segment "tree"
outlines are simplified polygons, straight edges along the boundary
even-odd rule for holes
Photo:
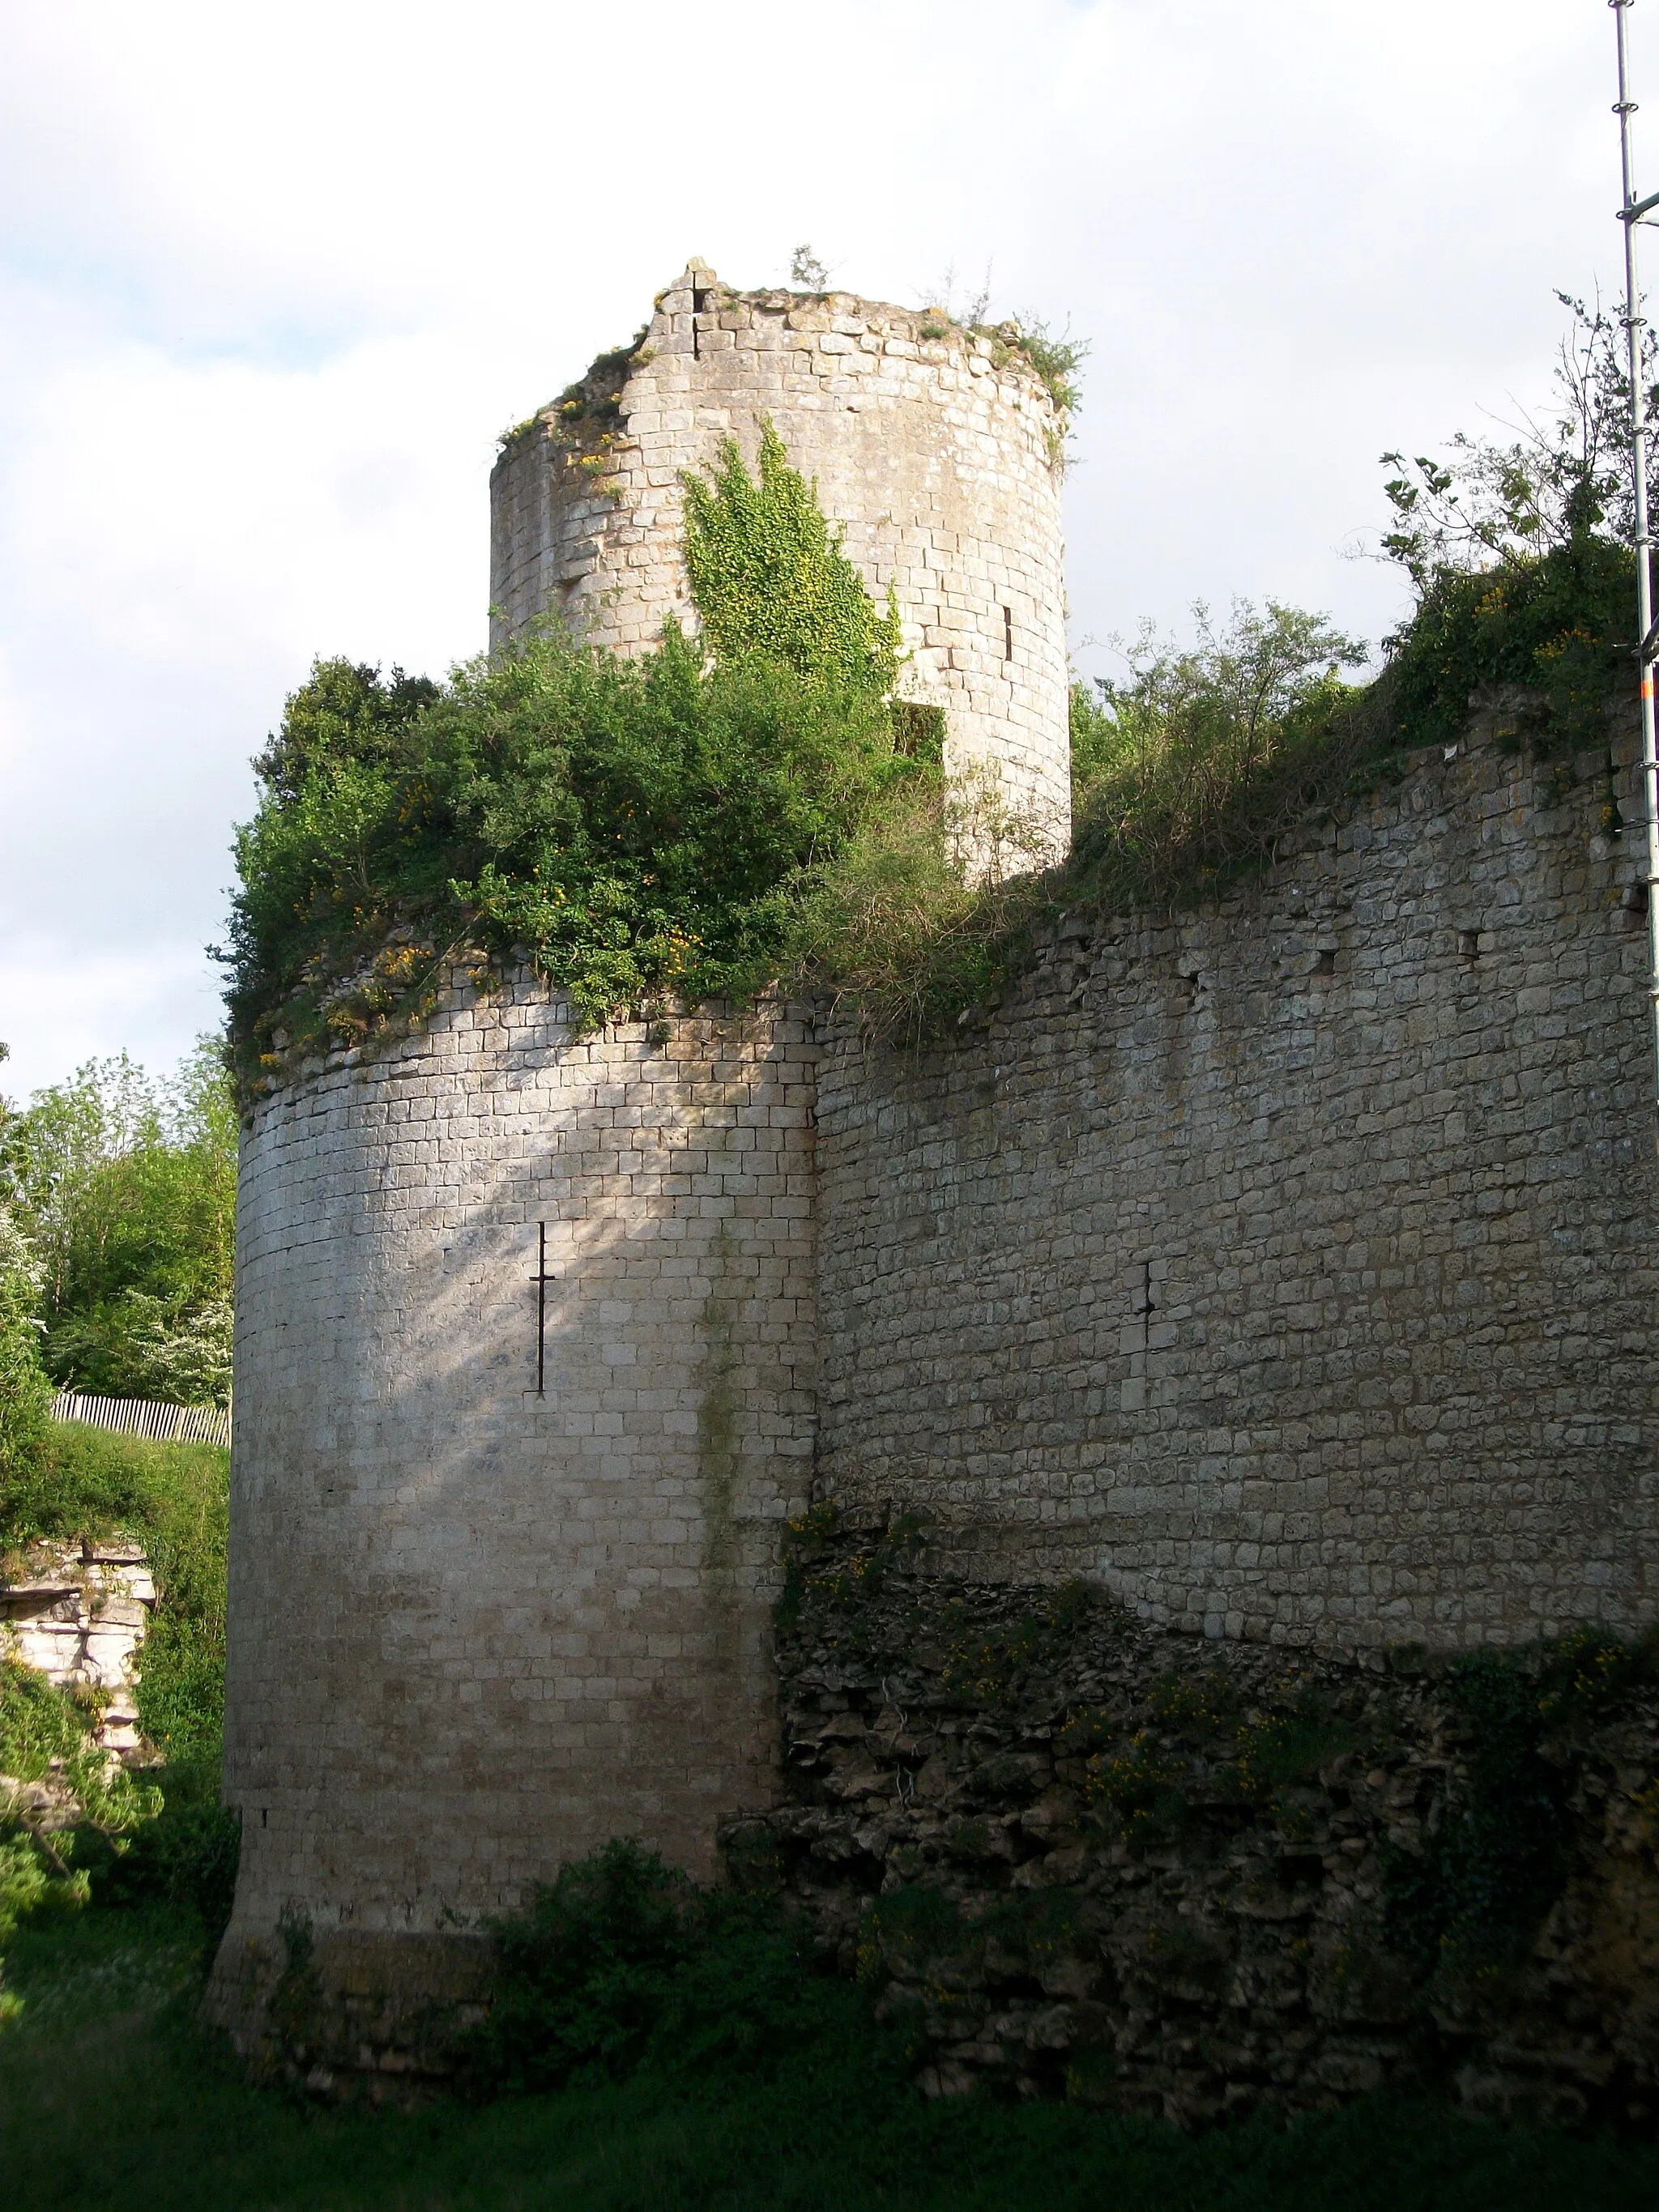
[[[40,1091],[0,1129],[0,1168],[16,1220],[38,1256],[46,1367],[58,1382],[116,1395],[155,1396],[172,1402],[227,1402],[237,1123],[217,1044],[204,1039],[167,1084],[155,1085],[125,1054],[84,1065],[69,1082]]]
[[[1202,604],[1195,607],[1196,641],[1179,647],[1148,625],[1122,651],[1128,677],[1097,679],[1095,701],[1074,698],[1072,715],[1079,864],[1105,897],[1133,903],[1201,888],[1243,865],[1259,863],[1334,774],[1358,734],[1348,734],[1353,692],[1340,672],[1366,659],[1367,648],[1320,616],[1269,601],[1264,611],[1239,600],[1226,625],[1218,625]]]
[[[1630,384],[1623,302],[1612,310],[1558,292],[1571,323],[1558,348],[1553,402],[1539,420],[1524,414],[1509,442],[1457,433],[1445,460],[1388,452],[1382,461],[1397,472],[1384,486],[1395,520],[1382,540],[1384,555],[1406,568],[1420,601],[1432,591],[1437,575],[1521,563],[1599,537],[1634,547],[1634,496],[1629,463]],[[1651,375],[1659,343],[1644,326],[1642,334],[1644,374]],[[1659,501],[1659,453],[1655,453],[1649,498]],[[1659,383],[1649,384],[1649,410],[1659,401]]]
[[[345,664],[317,664],[258,768],[264,786],[258,814],[237,836],[240,874],[226,959],[237,1071],[252,1087],[270,1083],[295,1053],[367,1042],[426,1018],[442,976],[460,962],[477,974],[528,956],[588,1022],[678,1002],[745,998],[789,969],[803,886],[890,788],[933,775],[922,745],[898,753],[888,700],[897,671],[901,630],[894,605],[880,611],[769,424],[755,480],[729,444],[714,478],[687,483],[688,567],[703,632],[695,642],[670,624],[657,652],[628,659],[586,647],[548,623],[417,700],[409,682],[391,706]]]

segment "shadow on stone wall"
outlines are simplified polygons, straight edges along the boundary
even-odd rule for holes
[[[1659,1650],[1586,1633],[1517,1653],[1433,1654],[1409,1649],[1341,1656],[1206,1639],[1146,1626],[1083,1583],[1043,1588],[976,1585],[919,1572],[916,1536],[899,1526],[848,1532],[821,1508],[798,1526],[779,1626],[787,1802],[722,1832],[733,1878],[784,1893],[814,1919],[825,1949],[876,1995],[878,2014],[911,2022],[927,2088],[945,2094],[978,2084],[1207,2123],[1263,2105],[1307,2110],[1381,2087],[1439,2091],[1485,2114],[1652,2132],[1659,2094]]]

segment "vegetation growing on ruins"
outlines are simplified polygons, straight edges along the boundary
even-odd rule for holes
[[[1513,741],[1547,754],[1600,739],[1608,697],[1634,680],[1629,634],[1634,594],[1634,501],[1626,456],[1630,388],[1622,313],[1558,294],[1569,319],[1559,351],[1551,402],[1541,418],[1524,416],[1505,440],[1457,434],[1444,459],[1384,453],[1393,520],[1382,550],[1401,568],[1413,586],[1414,610],[1389,643],[1395,711],[1404,736],[1419,743],[1456,736],[1471,693],[1499,686],[1526,695],[1515,700]],[[1644,325],[1644,375],[1653,377],[1656,341]]]
[[[243,1082],[257,1082],[295,1053],[364,1041],[422,1018],[447,969],[470,958],[483,970],[522,950],[587,1022],[671,1001],[746,997],[789,967],[801,891],[888,795],[938,781],[927,761],[897,750],[885,696],[896,660],[894,621],[873,610],[809,490],[770,441],[756,483],[729,453],[714,484],[691,494],[694,578],[714,650],[669,629],[658,652],[634,661],[580,647],[551,625],[504,654],[459,668],[440,690],[339,662],[318,664],[260,763],[262,805],[237,841],[240,872],[229,947],[233,1048]]]
[[[29,1478],[47,1443],[52,1389],[40,1361],[38,1308],[44,1272],[31,1243],[20,1228],[10,1208],[0,1201],[0,1497],[12,1483]]]
[[[9,1197],[0,1202],[0,1577],[10,1582],[112,1537],[137,1540],[150,1561],[158,1592],[137,1692],[140,1729],[166,1765],[137,1781],[95,1747],[99,1698],[58,1689],[0,1646],[0,1945],[21,1914],[82,1905],[89,1894],[203,1898],[212,1913],[228,1913],[236,1825],[216,1804],[223,1684],[228,1454],[206,1446],[167,1446],[49,1419],[52,1389],[41,1347],[63,1379],[190,1401],[222,1394],[228,1379],[229,1273],[236,1122],[218,1056],[204,1046],[159,1092],[125,1059],[89,1065],[18,1112],[0,1107],[0,1158]]]
[[[910,1042],[953,1030],[994,1003],[1064,914],[1182,906],[1270,862],[1300,823],[1347,805],[1411,746],[1449,739],[1464,726],[1472,693],[1499,702],[1512,744],[1565,758],[1601,734],[1607,697],[1628,679],[1629,506],[1617,469],[1617,419],[1626,401],[1613,319],[1572,302],[1555,417],[1504,446],[1461,439],[1446,464],[1387,455],[1395,521],[1382,548],[1407,573],[1416,601],[1373,683],[1350,681],[1366,649],[1318,617],[1273,602],[1215,621],[1201,607],[1188,643],[1143,633],[1124,649],[1125,673],[1073,693],[1074,847],[1062,866],[1048,866],[1040,836],[988,785],[945,783],[938,725],[891,696],[899,655],[896,610],[877,611],[769,427],[756,481],[728,447],[711,482],[688,485],[688,563],[711,658],[674,636],[642,664],[587,654],[551,630],[437,687],[319,662],[260,764],[265,797],[238,843],[243,873],[229,951],[238,1073],[256,1085],[308,1049],[361,1042],[423,1017],[447,968],[468,961],[480,978],[521,947],[587,1019],[711,997],[740,998],[778,978],[830,992],[878,1036]],[[980,334],[1023,351],[1069,410],[1080,349],[1012,324]],[[585,423],[627,364],[626,348],[566,398]]]
[[[688,477],[684,486],[686,565],[707,649],[731,669],[755,662],[782,664],[811,690],[885,699],[897,678],[902,629],[893,593],[879,616],[818,505],[814,489],[792,467],[773,423],[763,424],[757,478],[750,477],[734,441],[723,441],[713,481]]]
[[[574,449],[595,439],[605,439],[617,428],[620,418],[620,396],[631,369],[652,356],[645,343],[649,325],[642,326],[629,343],[597,356],[583,376],[564,389],[554,402],[501,433],[497,439],[498,451],[504,456],[545,422],[556,443]]]
[[[0,1651],[0,1944],[8,1917],[102,1901],[164,1897],[222,1923],[228,1913],[237,1848],[237,1823],[217,1803],[223,1701],[228,1453],[213,1447],[161,1444],[71,1423],[42,1423],[28,1448],[0,1465],[0,1575],[9,1581],[26,1577],[31,1562],[119,1536],[143,1546],[158,1595],[145,1641],[137,1699],[140,1731],[163,1762],[135,1782],[97,1749],[91,1736],[101,1708],[97,1696],[63,1690]],[[36,1805],[31,1787],[49,1778],[48,1796]]]
[[[1620,454],[1629,397],[1619,316],[1563,298],[1571,317],[1549,414],[1522,424],[1508,441],[1459,437],[1447,462],[1385,454],[1393,525],[1382,544],[1412,585],[1413,609],[1388,641],[1382,672],[1363,688],[1341,679],[1365,654],[1319,617],[1269,602],[1265,612],[1239,602],[1225,626],[1196,609],[1195,641],[1184,646],[1143,632],[1125,652],[1127,675],[1073,690],[1074,847],[1063,869],[997,876],[970,896],[918,824],[873,823],[818,890],[812,965],[879,1036],[913,1040],[948,1032],[994,1000],[1064,913],[1170,909],[1200,901],[1271,861],[1298,825],[1348,805],[1413,746],[1452,740],[1466,727],[1473,697],[1496,702],[1506,719],[1499,742],[1559,763],[1606,738],[1608,701],[1633,688],[1632,501]]]

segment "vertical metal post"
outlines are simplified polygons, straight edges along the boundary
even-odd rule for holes
[[[538,1224],[537,1376],[537,1395],[544,1396],[545,1293],[547,1279],[546,1261],[546,1224]]]
[[[1638,202],[1633,187],[1631,119],[1637,105],[1629,98],[1626,16],[1634,0],[1608,0],[1615,15],[1619,96],[1615,111],[1620,118],[1623,202],[1619,214],[1625,234],[1625,298],[1631,394],[1631,431],[1638,585],[1638,623],[1647,862],[1650,995],[1654,1031],[1656,1106],[1659,1108],[1659,751],[1656,748],[1650,532],[1648,508],[1648,440],[1642,339],[1644,325],[1638,276],[1636,230],[1639,220],[1654,201]]]

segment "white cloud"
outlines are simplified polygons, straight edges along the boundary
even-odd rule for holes
[[[66,971],[73,988],[65,990],[64,945],[54,938],[9,939],[0,964],[0,1033],[11,1045],[10,1057],[0,1063],[0,1086],[19,1102],[34,1091],[63,1079],[85,1061],[125,1049],[155,1070],[171,1069],[196,1036],[218,1027],[216,983],[193,942],[147,945],[141,951],[82,952]]]
[[[1610,20],[1548,0],[1265,0],[1103,1],[851,0],[831,16],[739,0],[605,11],[501,1],[471,9],[310,0],[273,15],[171,0],[156,8],[1,0],[9,62],[0,91],[0,1026],[34,1082],[123,1042],[171,1058],[212,1007],[213,973],[179,950],[220,933],[230,821],[251,802],[246,763],[316,650],[436,668],[482,641],[492,438],[641,319],[652,294],[696,249],[738,283],[775,281],[802,238],[867,293],[913,299],[947,267],[992,270],[997,302],[1069,322],[1093,346],[1068,513],[1075,628],[1096,635],[1243,591],[1317,604],[1376,637],[1399,603],[1390,575],[1341,553],[1380,514],[1378,452],[1428,442],[1545,385],[1557,319],[1549,291],[1617,272]]]

